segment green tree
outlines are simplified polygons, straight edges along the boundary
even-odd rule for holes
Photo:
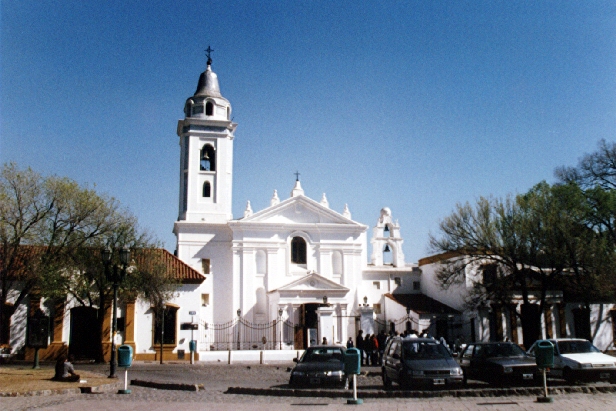
[[[161,256],[162,250],[157,250],[159,243],[146,231],[140,228],[136,219],[128,210],[121,208],[117,200],[80,185],[71,179],[52,176],[44,177],[30,169],[21,170],[13,163],[4,165],[0,178],[0,306],[2,310],[0,321],[8,322],[19,304],[35,290],[39,290],[41,296],[57,299],[74,299],[78,304],[99,309],[97,333],[102,333],[104,314],[111,304],[112,288],[105,275],[100,253],[101,248],[110,248],[114,251],[124,247],[131,248],[133,257],[127,278],[121,285],[121,297],[133,299],[139,297],[147,299],[155,303],[162,298],[169,299],[178,283],[167,272],[167,266]],[[102,338],[96,338],[101,342],[96,360],[103,361]],[[10,293],[15,293],[11,299],[13,304],[7,304]]]
[[[505,200],[481,198],[474,207],[469,204],[458,206],[454,212],[439,224],[439,236],[430,236],[431,250],[438,253],[448,253],[458,257],[444,260],[436,276],[444,289],[452,285],[467,283],[467,269],[474,268],[485,274],[474,278],[467,303],[471,307],[477,307],[482,301],[489,300],[501,305],[508,305],[515,295],[521,295],[523,302],[520,315],[524,336],[524,344],[528,345],[539,337],[539,316],[543,312],[551,291],[562,290],[565,285],[576,285],[587,297],[589,304],[598,291],[604,277],[613,264],[613,253],[603,236],[599,235],[588,222],[588,204],[583,190],[574,183],[552,186],[542,181],[526,193]]]

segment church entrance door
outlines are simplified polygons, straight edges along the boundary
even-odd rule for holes
[[[304,304],[299,307],[299,322],[295,327],[295,349],[304,349],[311,345],[315,345],[319,343],[314,336],[319,327],[319,324],[317,311],[320,306],[318,303],[311,303],[307,304]],[[314,341],[310,341],[312,335]]]

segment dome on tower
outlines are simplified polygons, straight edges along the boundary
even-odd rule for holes
[[[218,79],[216,74],[211,69],[211,62],[209,61],[205,72],[201,73],[198,84],[197,89],[194,95],[195,96],[222,97],[220,91]]]
[[[207,68],[200,76],[197,88],[193,96],[187,99],[184,110],[186,118],[191,118],[213,120],[223,120],[227,121],[231,120],[231,106],[228,100],[221,96],[218,78],[211,68],[212,59],[208,59],[207,64]]]

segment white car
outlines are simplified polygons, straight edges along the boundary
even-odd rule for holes
[[[570,383],[577,381],[577,380],[589,382],[596,381],[607,381],[616,384],[616,357],[604,354],[590,342],[588,340],[580,339],[561,338],[548,340],[554,345],[554,366],[550,372],[551,376],[563,378]],[[538,342],[535,342],[528,351],[528,354],[535,356]]]

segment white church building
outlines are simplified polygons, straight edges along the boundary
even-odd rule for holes
[[[206,343],[201,349],[223,349],[220,339],[231,345],[227,338],[216,338],[214,324],[229,323],[229,335],[234,321],[240,321],[253,325],[283,322],[293,329],[280,327],[280,333],[264,340],[279,340],[277,346],[300,349],[317,342],[343,343],[361,328],[369,335],[409,320],[415,330],[431,327],[431,318],[425,310],[410,310],[396,299],[396,294],[421,295],[420,273],[417,266],[405,263],[400,228],[387,207],[375,213],[376,225],[372,230],[370,264],[368,258],[368,226],[353,220],[347,205],[341,212],[330,209],[325,193],[318,201],[307,197],[298,178],[286,193],[273,191],[269,207],[253,212],[249,201],[243,216],[234,219],[232,215],[233,148],[237,124],[231,120],[231,103],[221,95],[218,79],[208,59],[207,70],[200,76],[196,92],[187,99],[184,109],[185,118],[178,122],[177,132],[180,146],[180,187],[179,216],[174,225],[178,258],[205,277],[198,289],[184,295],[181,306],[196,307]],[[234,339],[243,341],[238,347],[251,349],[262,344],[233,334]],[[445,307],[448,314],[457,313],[449,307]]]

